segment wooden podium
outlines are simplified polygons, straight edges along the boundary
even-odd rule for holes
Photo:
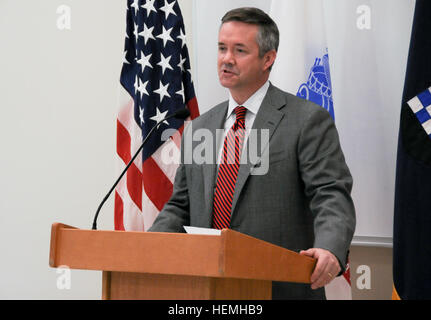
[[[103,270],[102,299],[107,299],[194,300],[219,299],[223,300],[234,299],[271,299],[272,281],[281,281],[310,283],[310,277],[315,265],[316,260],[283,248],[229,229],[222,230],[220,235],[200,235],[172,233],[137,232],[86,230],[79,229],[58,223],[53,223],[51,233],[49,266],[53,267],[66,266],[72,269]]]

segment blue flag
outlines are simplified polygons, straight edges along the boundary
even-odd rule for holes
[[[431,192],[431,140],[430,136],[431,116],[431,58],[431,0],[417,0],[415,10],[402,103],[398,147],[395,193],[393,256],[393,276],[395,293],[402,299],[431,299],[431,204],[430,200]]]

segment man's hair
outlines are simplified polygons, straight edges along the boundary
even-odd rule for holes
[[[256,40],[259,47],[259,55],[261,59],[267,52],[273,50],[278,51],[279,41],[279,31],[277,26],[275,22],[266,13],[261,10],[257,8],[249,7],[244,7],[231,10],[224,15],[222,19],[222,25],[227,22],[236,21],[256,25],[258,26],[258,31]]]

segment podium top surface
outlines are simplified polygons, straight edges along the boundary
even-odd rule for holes
[[[310,283],[310,277],[315,265],[316,260],[272,244],[229,229],[222,230],[221,235],[205,235],[173,233],[85,230],[79,229],[59,223],[53,223],[51,233],[50,256],[49,263],[51,267],[67,266],[72,269],[78,269],[162,274],[169,274],[225,278],[235,278]]]

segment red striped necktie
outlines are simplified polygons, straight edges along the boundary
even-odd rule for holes
[[[244,106],[239,106],[234,109],[236,116],[236,120],[234,124],[228,132],[224,141],[223,151],[217,177],[216,188],[214,196],[213,211],[213,228],[220,229],[229,228],[230,222],[232,203],[240,162],[241,152],[245,134],[245,115],[247,110]]]

